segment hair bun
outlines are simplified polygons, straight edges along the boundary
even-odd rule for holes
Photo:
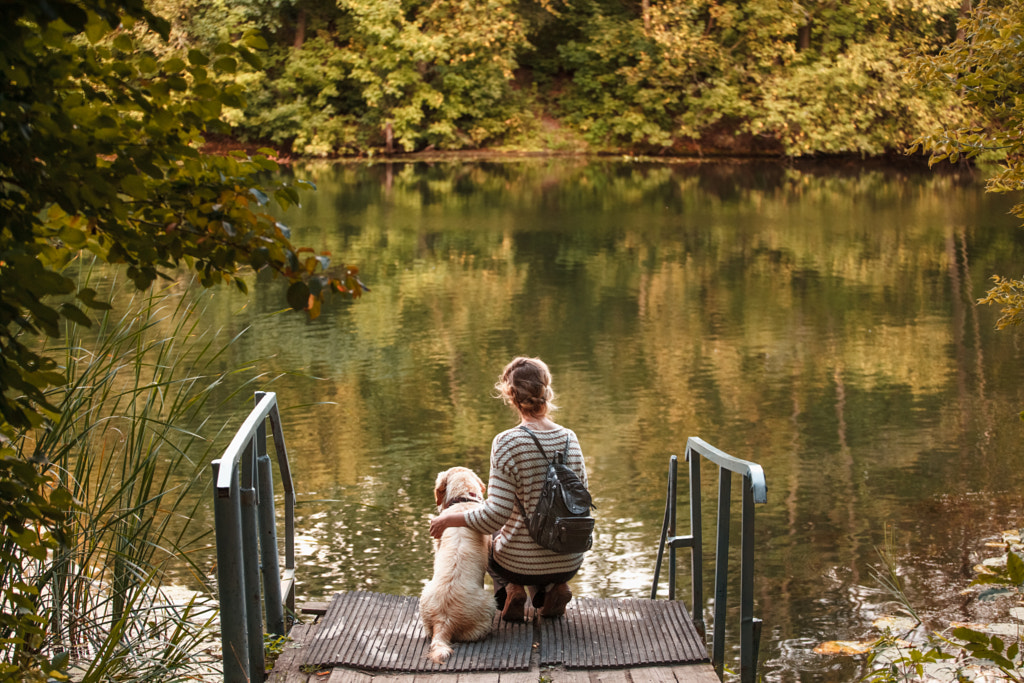
[[[527,416],[536,418],[545,416],[549,410],[557,409],[553,402],[554,393],[551,387],[551,375],[547,365],[538,358],[517,357],[506,366],[494,387],[506,404],[511,405]]]

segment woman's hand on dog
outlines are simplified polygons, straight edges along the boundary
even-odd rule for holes
[[[446,512],[431,520],[430,527],[430,535],[436,539],[440,539],[446,529],[452,527],[462,527],[466,526],[464,513],[460,512]]]

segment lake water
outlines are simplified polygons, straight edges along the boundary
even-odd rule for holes
[[[769,681],[853,681],[862,673],[862,658],[816,656],[811,649],[823,640],[871,638],[873,618],[895,611],[871,573],[888,532],[911,598],[924,615],[968,620],[981,611],[962,591],[990,536],[1020,523],[1023,440],[1020,332],[993,330],[998,310],[975,305],[993,273],[1020,276],[1024,240],[1007,198],[985,194],[980,176],[871,165],[788,165],[780,163],[650,163],[548,159],[503,162],[307,166],[294,171],[319,186],[301,208],[285,215],[295,241],[358,265],[371,292],[353,303],[336,297],[315,322],[293,313],[267,314],[284,306],[284,285],[269,280],[255,287],[244,306],[239,296],[218,293],[212,309],[228,329],[253,328],[231,346],[234,363],[256,359],[285,407],[286,434],[299,495],[299,590],[304,598],[323,599],[335,590],[365,589],[416,595],[432,572],[428,527],[435,473],[453,465],[471,466],[486,479],[491,437],[516,422],[491,389],[502,366],[515,355],[538,355],[552,366],[561,422],[578,432],[600,516],[595,545],[573,586],[577,596],[643,596],[649,593],[664,507],[667,460],[696,435],[735,456],[763,465],[769,500],[756,513],[756,615],[764,620],[759,672]],[[705,522],[713,526],[715,480],[707,470]]]

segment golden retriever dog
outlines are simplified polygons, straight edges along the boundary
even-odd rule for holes
[[[440,539],[434,541],[435,550],[433,576],[423,589],[420,600],[420,613],[425,635],[431,639],[428,659],[443,664],[453,652],[452,641],[470,642],[482,639],[490,632],[496,609],[494,597],[483,585],[490,549],[491,537],[464,527],[446,529]],[[439,512],[444,510],[469,511],[482,504],[485,491],[484,483],[472,470],[462,467],[454,467],[438,474],[435,485],[435,499]]]

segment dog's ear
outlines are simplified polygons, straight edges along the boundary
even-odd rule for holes
[[[444,505],[447,487],[448,469],[439,473],[437,476],[435,484],[435,502],[438,507],[442,507]]]

